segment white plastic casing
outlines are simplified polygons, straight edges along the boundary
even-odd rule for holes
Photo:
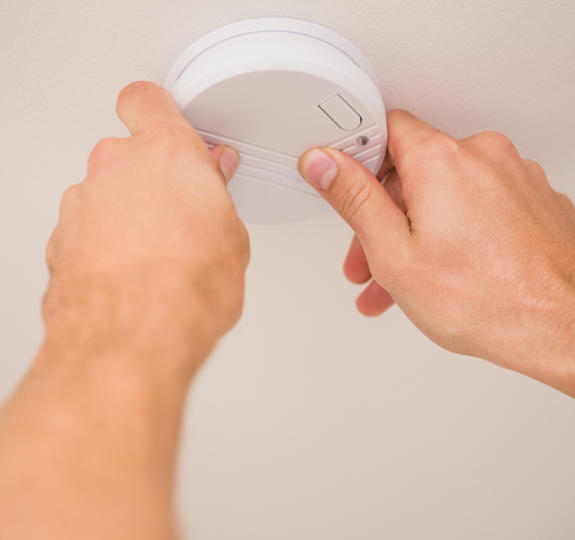
[[[377,173],[383,161],[387,139],[385,108],[379,92],[375,74],[367,59],[357,47],[337,33],[317,24],[295,19],[261,18],[237,22],[218,29],[194,42],[178,58],[169,73],[165,84],[186,117],[210,146],[222,143],[235,147],[241,154],[240,166],[229,186],[240,217],[249,222],[267,223],[293,221],[320,214],[330,210],[327,204],[301,177],[297,169],[298,157],[312,146],[331,146],[344,151],[363,163],[371,172]]]

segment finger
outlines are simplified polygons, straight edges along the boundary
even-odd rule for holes
[[[371,277],[371,273],[365,253],[357,236],[354,236],[346,257],[344,264],[344,274],[351,282],[360,284],[365,282]],[[401,184],[397,172],[394,168],[389,174],[384,187],[394,202],[404,213],[407,211],[401,187]]]
[[[239,165],[240,159],[239,153],[234,149],[228,146],[223,145],[219,145],[210,149],[210,153],[214,164],[221,172],[226,183],[230,181],[235,173]]]
[[[116,104],[116,111],[119,118],[126,126],[133,136],[148,130],[152,130],[159,125],[171,124],[191,127],[166,89],[151,82],[139,81],[126,86],[119,94]]]
[[[375,316],[379,315],[385,311],[395,303],[388,291],[383,288],[376,282],[372,281],[356,300],[356,306],[359,312],[367,316]]]
[[[386,153],[384,161],[377,174],[377,178],[383,182],[391,171],[394,169],[394,164],[390,154],[387,151]]]
[[[402,186],[399,175],[396,169],[393,169],[388,175],[384,186],[393,201],[401,211],[407,214],[407,209],[403,193]]]
[[[348,155],[331,148],[313,148],[301,156],[299,163],[299,170],[302,175],[354,230],[370,259],[370,252],[375,254],[382,244],[392,250],[405,248],[410,236],[409,223],[406,216],[395,204],[387,192],[371,172]]]
[[[357,236],[354,236],[344,263],[344,274],[350,282],[361,284],[364,283],[371,278],[371,272],[362,246]]]
[[[409,157],[419,148],[421,144],[427,142],[431,136],[440,132],[431,126],[422,121],[407,111],[399,110],[394,110],[389,112],[387,116],[388,136],[388,150],[390,157],[398,171],[399,175],[403,177],[407,170],[409,163]]]

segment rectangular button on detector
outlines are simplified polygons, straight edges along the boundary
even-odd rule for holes
[[[338,94],[337,94],[319,105],[319,107],[337,126],[344,130],[350,131],[358,128],[362,122],[362,117]]]

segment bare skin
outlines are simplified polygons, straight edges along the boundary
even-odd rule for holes
[[[358,310],[367,315],[378,315],[395,302],[421,331],[442,347],[459,353],[477,356],[525,374],[575,396],[575,208],[568,197],[553,190],[539,164],[521,158],[512,143],[500,133],[485,132],[459,142],[403,111],[392,111],[388,116],[388,155],[381,174],[387,178],[385,190],[368,170],[341,152],[327,148],[310,150],[300,159],[300,171],[349,224],[356,234],[344,266],[347,277],[358,284],[372,280],[357,301]]]
[[[121,91],[116,110],[132,135],[124,139],[104,139],[91,151],[86,178],[63,196],[59,223],[46,250],[51,279],[44,303],[46,338],[29,372],[0,413],[0,536],[13,540],[46,539],[166,539],[178,537],[173,502],[174,472],[184,400],[193,376],[218,339],[235,324],[241,312],[249,245],[245,228],[239,220],[225,185],[237,167],[237,153],[223,146],[209,151],[163,89],[150,83],[136,83]],[[357,233],[343,268],[350,281],[370,284],[357,301],[358,310],[367,315],[379,315],[395,301],[424,333],[447,349],[484,358],[575,395],[575,209],[566,197],[553,191],[538,164],[522,160],[510,142],[499,134],[486,133],[458,142],[402,111],[389,114],[389,155],[382,173],[387,176],[386,188],[362,166],[340,152],[326,148],[308,152],[300,159],[300,170]]]
[[[185,398],[191,378],[218,338],[234,325],[242,309],[244,276],[249,256],[248,238],[225,186],[237,162],[236,152],[221,146],[210,151],[183,117],[166,91],[155,85],[140,83],[124,88],[117,102],[117,113],[132,135],[125,139],[103,139],[90,154],[86,179],[64,193],[59,222],[47,248],[50,282],[43,308],[46,330],[45,342],[28,374],[0,416],[0,539],[167,539],[176,537],[172,492],[179,433]]]

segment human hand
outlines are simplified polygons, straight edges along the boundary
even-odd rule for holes
[[[553,190],[539,164],[521,158],[509,139],[491,131],[458,141],[401,110],[388,114],[388,155],[381,174],[388,177],[384,187],[363,166],[337,150],[326,148],[309,150],[300,158],[300,172],[341,215],[356,233],[344,266],[345,275],[355,283],[371,282],[357,300],[357,308],[366,315],[378,315],[395,302],[426,335],[444,348],[460,353],[477,356],[536,378],[575,396],[575,209],[568,197]]]
[[[177,449],[190,379],[219,336],[234,324],[242,308],[244,275],[249,256],[247,231],[237,216],[225,184],[235,171],[239,158],[236,152],[224,146],[209,150],[164,89],[151,83],[135,83],[122,90],[117,103],[117,112],[132,137],[101,140],[90,154],[86,179],[66,191],[61,204],[60,219],[47,248],[50,281],[43,308],[47,334],[37,357],[12,397],[0,410],[0,519],[3,538],[177,538],[173,497]],[[66,509],[66,519],[60,519],[62,507]]]
[[[98,350],[106,350],[112,342],[132,348],[134,339],[139,340],[138,348],[154,348],[181,356],[187,362],[190,356],[202,359],[217,339],[235,323],[241,311],[245,270],[249,259],[249,244],[246,229],[238,217],[226,187],[238,164],[239,156],[233,149],[221,146],[209,150],[191,125],[187,122],[166,90],[152,83],[138,82],[127,86],[118,96],[117,113],[132,135],[127,138],[107,138],[100,141],[90,153],[86,178],[67,190],[62,199],[59,222],[46,249],[51,281],[43,304],[48,340],[57,340],[60,334],[54,329],[64,326],[65,348],[73,349],[80,342],[88,342]]]

